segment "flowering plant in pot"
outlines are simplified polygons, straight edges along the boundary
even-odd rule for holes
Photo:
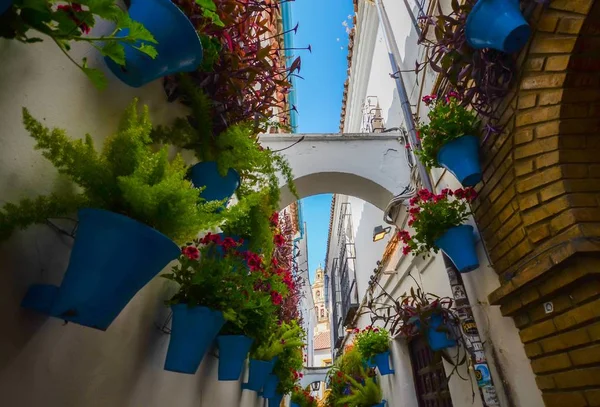
[[[370,325],[363,330],[357,328],[354,330],[355,336],[355,343],[358,350],[369,367],[378,367],[381,375],[386,375],[395,372],[389,368],[389,359],[390,355],[389,348],[389,334],[387,330],[383,328],[374,327]]]
[[[364,361],[362,356],[355,344],[351,344],[345,348],[343,354],[335,360],[334,364],[328,372],[328,376],[329,386],[331,390],[326,399],[327,406],[336,406],[338,401],[342,398],[350,394],[351,390],[351,386],[347,377],[349,376],[359,381],[363,380],[361,375],[364,370]],[[375,369],[368,368],[366,372],[368,376],[376,376]]]
[[[203,196],[208,200],[219,200],[230,197],[240,185],[244,184],[246,194],[268,186],[279,188],[277,172],[282,173],[292,193],[296,194],[294,187],[292,170],[284,157],[260,146],[258,142],[258,132],[250,122],[240,122],[227,127],[218,134],[213,131],[211,119],[211,102],[201,89],[194,86],[187,75],[181,75],[182,88],[190,101],[191,113],[187,118],[177,118],[171,126],[160,126],[155,129],[152,136],[155,142],[166,143],[185,149],[192,150],[200,162],[191,168],[191,179],[197,187],[206,186]]]
[[[272,372],[278,357],[286,348],[297,348],[303,345],[303,339],[302,328],[294,321],[289,324],[282,322],[278,325],[275,325],[267,338],[259,343],[255,343],[250,353],[250,368],[248,382],[243,385],[243,388],[259,392],[263,387],[268,377]]]
[[[102,152],[97,152],[89,135],[83,140],[70,140],[63,130],[47,128],[29,114],[28,109],[23,110],[25,126],[36,143],[35,147],[62,173],[80,187],[79,191],[68,194],[51,194],[4,205],[0,212],[0,236],[7,239],[16,229],[24,229],[33,224],[47,223],[50,218],[68,217],[78,210],[78,228],[68,267],[60,287],[49,285],[33,285],[21,304],[25,307],[83,325],[105,330],[135,294],[170,261],[178,257],[179,249],[175,242],[183,242],[195,236],[200,230],[212,227],[221,222],[221,216],[213,213],[216,204],[201,202],[198,192],[185,178],[185,166],[180,156],[169,162],[166,148],[156,152],[150,146],[149,134],[151,127],[147,107],[139,114],[135,100],[125,113],[117,133],[105,140]]]
[[[0,10],[0,37],[16,40],[25,43],[31,43],[43,41],[41,37],[31,36],[31,32],[49,37],[56,43],[59,48],[98,88],[103,89],[108,84],[101,70],[89,67],[85,57],[80,63],[74,60],[68,52],[73,42],[88,42],[104,56],[109,59],[120,68],[126,66],[125,53],[125,47],[131,47],[144,55],[149,59],[157,58],[157,51],[154,46],[157,42],[152,34],[145,28],[143,24],[130,18],[129,14],[118,6],[116,1],[110,2],[95,0],[81,0],[64,4],[57,0],[14,0],[13,5],[3,13]],[[89,35],[96,22],[96,18],[107,20],[117,24],[109,35],[96,36]]]
[[[302,378],[303,374],[301,373],[305,359],[303,352],[303,345],[298,345],[299,342],[304,342],[306,336],[304,330],[299,330],[293,340],[297,344],[285,348],[278,356],[274,365],[273,371],[266,380],[263,390],[263,398],[271,399],[275,402],[285,394],[291,392],[298,380]]]
[[[399,238],[404,244],[402,251],[404,255],[411,253],[418,255],[427,253],[432,249],[436,254],[440,248],[448,255],[460,272],[469,272],[479,267],[475,244],[473,226],[463,224],[471,213],[469,204],[477,197],[477,193],[471,188],[453,190],[445,189],[438,194],[434,194],[425,189],[420,190],[415,197],[410,199],[409,218],[408,225],[416,232],[412,235],[406,230],[399,231]]]
[[[235,327],[245,327],[247,323],[247,311],[259,307],[270,300],[268,294],[253,288],[261,279],[261,274],[246,270],[256,254],[247,252],[241,255],[236,249],[241,243],[229,237],[225,238],[209,233],[201,239],[197,239],[183,247],[179,262],[170,273],[162,276],[179,284],[179,291],[168,301],[173,313],[171,336],[165,366],[166,370],[194,374],[208,349],[227,320]]]
[[[310,394],[308,387],[304,389],[299,386],[295,386],[291,393],[291,407],[317,407],[318,405],[317,399]]]
[[[481,168],[479,162],[479,139],[476,135],[479,127],[478,119],[473,111],[468,110],[460,104],[459,97],[456,92],[450,92],[445,99],[438,98],[434,95],[426,96],[423,99],[430,108],[428,113],[429,123],[422,123],[418,126],[421,148],[415,152],[428,168],[441,166],[451,171],[464,186],[473,186],[481,180]]]

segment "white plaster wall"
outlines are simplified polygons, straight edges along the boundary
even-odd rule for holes
[[[298,266],[299,273],[302,278],[302,295],[300,303],[300,310],[303,320],[303,327],[306,333],[307,343],[305,350],[305,354],[307,358],[306,366],[314,366],[313,354],[314,346],[313,330],[316,325],[316,316],[313,298],[310,287],[308,264],[308,248],[307,244],[308,238],[308,228],[305,222],[304,227],[304,235],[297,241],[298,253],[296,259]]]
[[[16,234],[8,241],[0,243],[0,270],[3,278],[0,287],[0,317],[3,325],[0,336],[0,392],[3,406],[36,407],[130,407],[134,406],[163,407],[234,406],[255,407],[262,406],[262,400],[254,393],[240,390],[240,382],[216,382],[216,356],[208,354],[196,375],[186,375],[163,371],[163,367],[169,336],[158,331],[154,324],[162,324],[168,313],[162,302],[173,292],[167,281],[157,277],[138,293],[105,333],[73,324],[64,325],[62,321],[21,309],[19,305],[29,285],[36,283],[59,283],[66,267],[72,243],[44,226],[37,226]],[[27,45],[0,40],[0,198],[0,203],[51,192],[60,181],[55,170],[33,147],[33,142],[21,125],[21,106],[27,106],[33,115],[47,125],[65,128],[71,137],[81,137],[89,131],[99,146],[104,138],[114,132],[122,112],[135,95],[149,106],[154,123],[164,122],[182,112],[177,106],[166,102],[160,80],[136,90],[123,85],[109,74],[110,86],[103,92],[97,91],[78,69],[72,65],[50,41]],[[76,58],[87,55],[92,66],[105,67],[96,52],[83,46],[76,46],[73,52]]]

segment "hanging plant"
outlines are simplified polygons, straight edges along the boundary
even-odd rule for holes
[[[32,43],[44,41],[41,37],[35,36],[40,34],[50,37],[71,62],[75,64],[100,89],[106,88],[107,82],[103,73],[99,70],[88,66],[85,56],[80,63],[74,60],[69,53],[72,42],[87,42],[105,56],[121,67],[126,66],[124,45],[128,45],[151,58],[156,58],[157,52],[153,44],[157,43],[152,34],[140,23],[132,20],[127,13],[118,6],[115,1],[85,0],[63,4],[57,0],[15,0],[13,4],[7,11],[0,15],[0,37],[16,40],[25,43]],[[97,37],[88,35],[95,25],[97,18],[114,22],[116,26],[111,33]],[[120,36],[125,29],[128,34]],[[32,30],[36,35],[31,36]]]

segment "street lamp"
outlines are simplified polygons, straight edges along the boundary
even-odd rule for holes
[[[373,233],[373,242],[376,242],[383,239],[390,231],[391,227],[387,226],[389,227],[384,228],[380,225],[379,225],[374,228]]]
[[[318,381],[316,381],[311,383],[311,388],[313,392],[315,392],[319,391],[320,387],[320,382]]]

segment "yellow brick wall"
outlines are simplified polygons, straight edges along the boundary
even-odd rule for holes
[[[502,134],[490,138],[482,145],[483,182],[477,186],[480,198],[473,210],[502,287],[490,294],[491,303],[501,306],[502,313],[514,318],[547,406],[600,406],[600,0],[553,0],[547,8],[538,7],[530,20],[535,33],[526,49],[519,55],[517,85],[498,108],[505,129]],[[554,310],[551,314],[544,311],[545,302],[552,302]]]

